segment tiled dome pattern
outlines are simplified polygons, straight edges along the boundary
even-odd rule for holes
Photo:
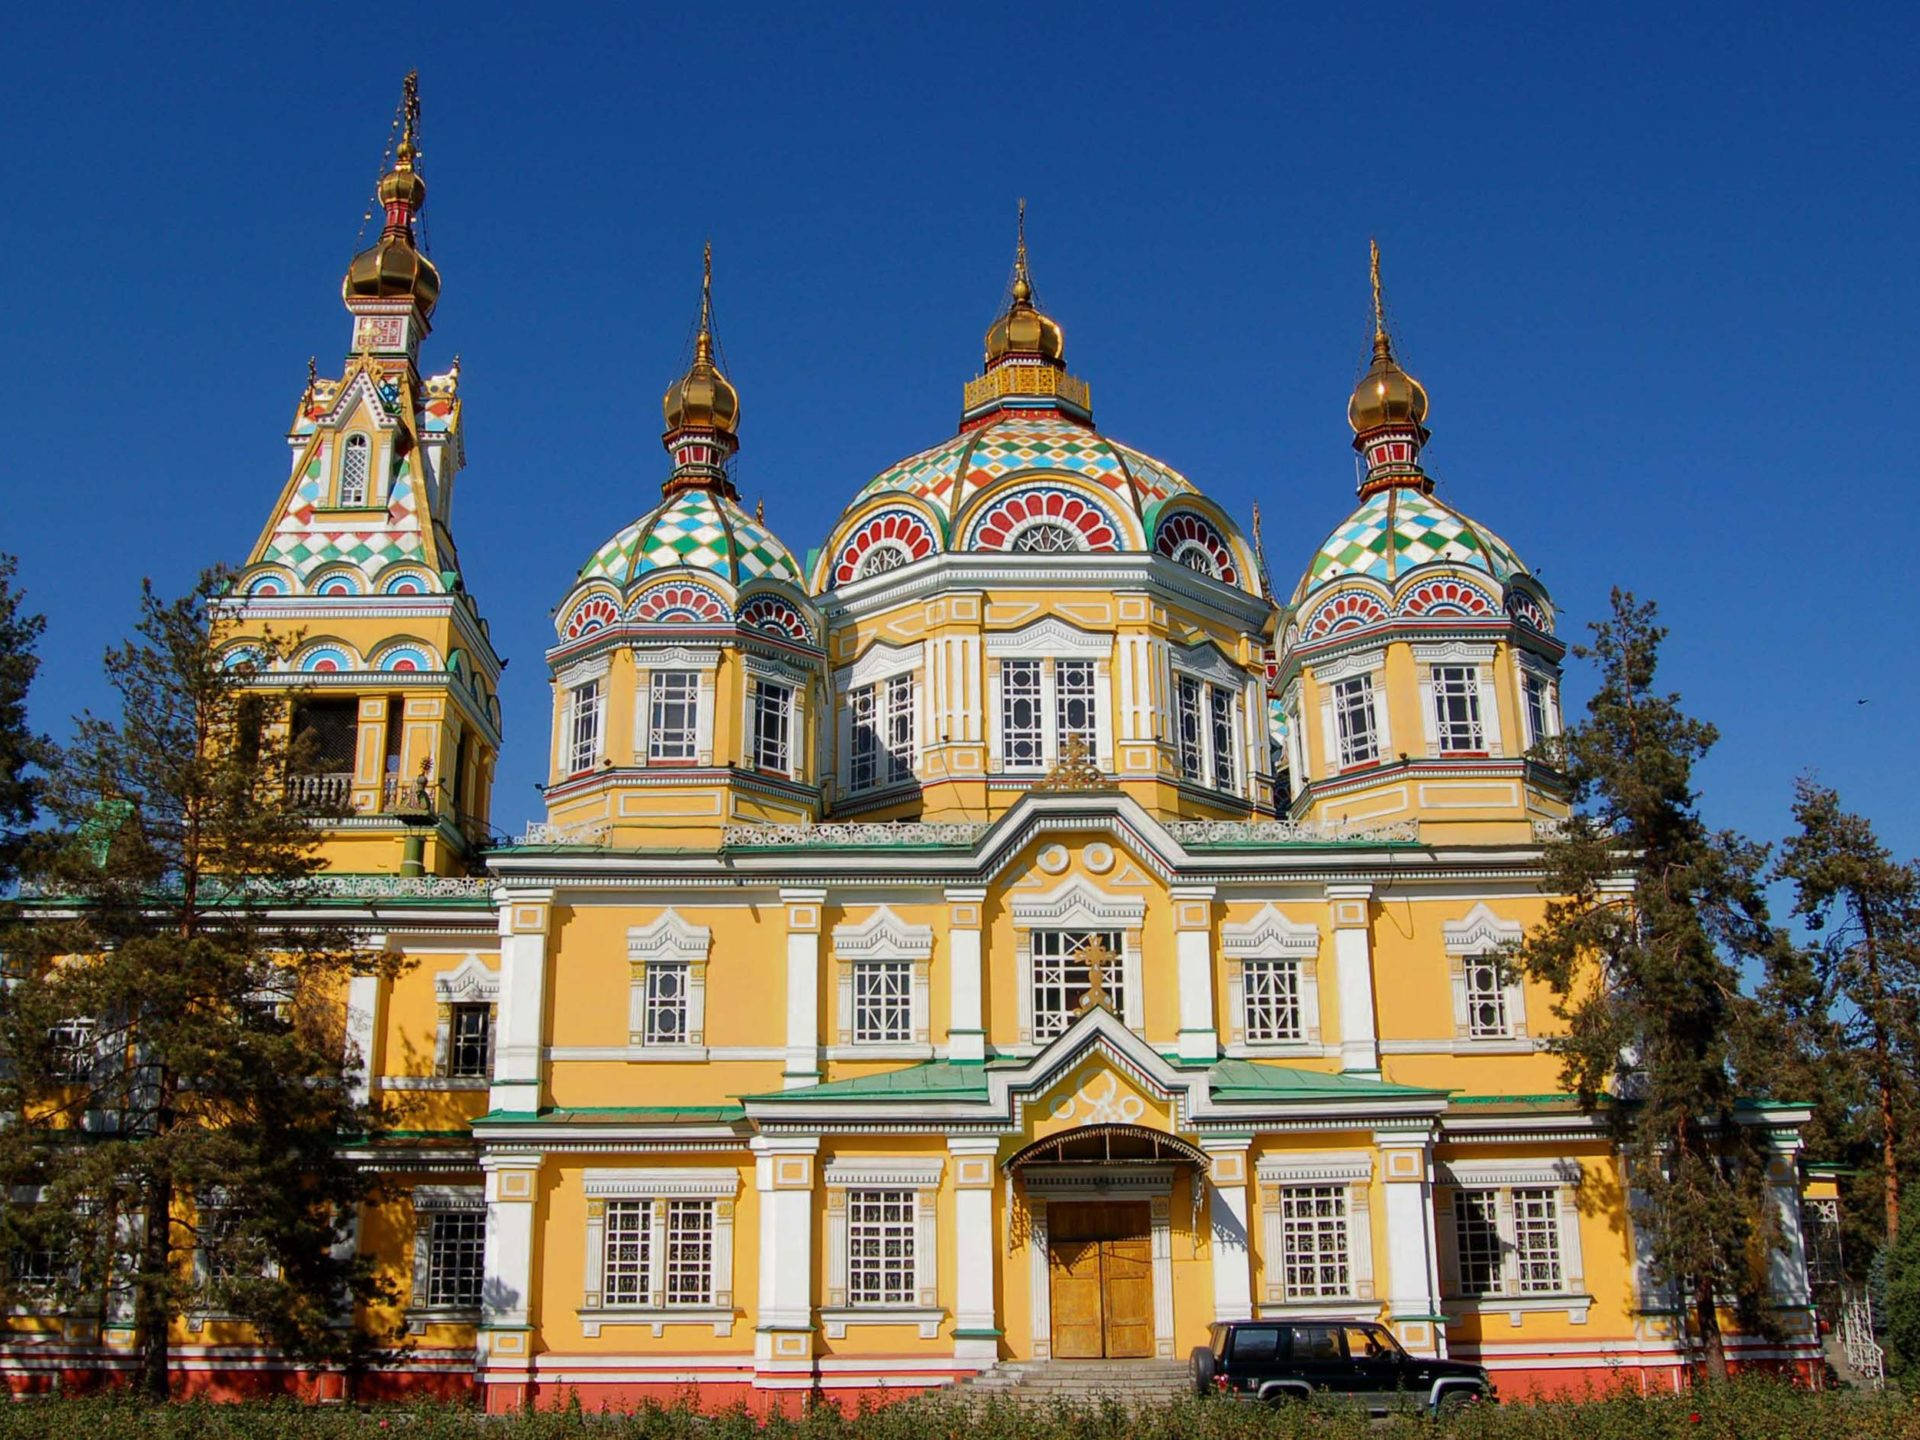
[[[672,497],[616,534],[581,568],[580,580],[603,578],[622,588],[649,573],[681,566],[704,570],[738,586],[763,575],[800,584],[799,569],[790,552],[770,531],[743,512],[736,504],[704,489],[691,489]]]
[[[1360,575],[1390,584],[1416,566],[1441,560],[1477,569],[1503,584],[1514,574],[1527,573],[1525,565],[1503,539],[1432,497],[1410,487],[1391,487],[1368,497],[1357,510],[1322,543],[1294,594],[1295,603],[1336,580]]]

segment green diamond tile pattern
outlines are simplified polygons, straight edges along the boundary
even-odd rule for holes
[[[274,527],[261,559],[291,568],[302,581],[324,566],[347,561],[358,565],[369,578],[394,561],[423,559],[424,543],[410,466],[404,463],[391,482],[385,515],[343,526],[338,513],[323,515],[324,483],[318,459],[306,467],[290,501]]]
[[[766,575],[800,584],[799,568],[788,550],[773,534],[730,501],[705,490],[689,490],[671,498],[612,537],[581,570],[580,579],[603,578],[622,588],[650,572],[680,567],[709,571],[736,586]]]
[[[1510,577],[1527,569],[1506,541],[1431,496],[1410,488],[1392,488],[1368,497],[1355,512],[1322,543],[1295,593],[1295,603],[1336,580],[1360,575],[1390,584],[1417,566],[1438,560],[1478,569],[1502,584]]]

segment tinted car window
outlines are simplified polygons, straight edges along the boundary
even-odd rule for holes
[[[1244,1327],[1235,1330],[1233,1356],[1235,1362],[1252,1363],[1272,1362],[1280,1356],[1280,1332],[1278,1327]]]
[[[1344,1326],[1349,1357],[1355,1360],[1385,1360],[1394,1358],[1394,1351],[1384,1334],[1371,1327],[1359,1326]]]
[[[1337,1331],[1332,1327],[1314,1325],[1292,1327],[1293,1358],[1296,1363],[1337,1362],[1343,1359]]]
[[[1217,1323],[1210,1327],[1210,1345],[1216,1359],[1223,1358],[1226,1353],[1228,1337],[1231,1333],[1228,1327]]]

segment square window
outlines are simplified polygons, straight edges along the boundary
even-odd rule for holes
[[[857,1044],[906,1043],[912,1039],[912,963],[904,960],[861,961],[853,966],[853,1042]]]
[[[1063,1033],[1090,993],[1093,972],[1089,960],[1096,946],[1106,952],[1100,966],[1102,986],[1109,1005],[1118,1014],[1125,1015],[1124,941],[1121,931],[1036,931],[1032,933],[1032,1039],[1043,1043]]]
[[[1242,966],[1243,1035],[1250,1044],[1299,1042],[1305,1038],[1302,1010],[1299,962],[1291,959],[1247,959]]]

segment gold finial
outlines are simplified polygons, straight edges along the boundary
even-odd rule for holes
[[[418,88],[418,70],[409,70],[403,82],[402,116],[403,132],[396,154],[396,169],[411,170],[417,154],[417,133],[420,111]]]
[[[1015,272],[1012,293],[1015,304],[1023,305],[1031,302],[1032,292],[1024,227],[1027,200],[1022,196],[1018,201],[1017,216],[1017,234]]]
[[[764,524],[765,516],[765,502],[763,496],[756,501],[754,516],[756,523]]]
[[[703,254],[703,274],[701,320],[696,343],[696,361],[711,362],[712,343],[711,332],[711,300],[712,246],[709,238],[705,243]]]
[[[311,400],[317,388],[317,357],[310,355],[307,365],[307,400]]]
[[[1380,250],[1376,239],[1370,239],[1370,278],[1374,327],[1373,341],[1377,354],[1390,350],[1390,343],[1384,322],[1384,314],[1380,265]]]
[[[1107,990],[1105,979],[1107,967],[1117,958],[1102,939],[1095,938],[1085,943],[1075,954],[1074,958],[1085,964],[1088,972],[1087,992],[1075,1011],[1076,1016],[1086,1013],[1096,1007],[1111,1009],[1111,998]]]

